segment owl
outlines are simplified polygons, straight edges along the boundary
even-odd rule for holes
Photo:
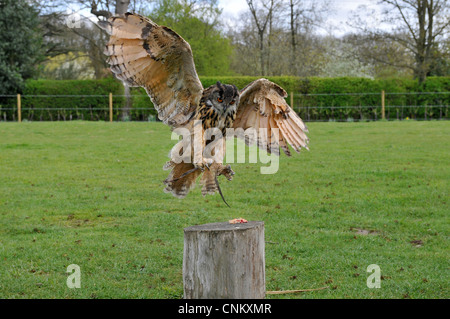
[[[306,135],[307,129],[303,122],[285,101],[288,93],[278,85],[264,78],[252,82],[241,90],[231,84],[217,83],[205,89],[202,85],[197,74],[190,45],[180,36],[168,27],[158,25],[146,17],[133,13],[126,14],[109,18],[106,29],[110,36],[105,51],[111,71],[128,86],[141,87],[145,89],[158,113],[159,119],[174,130],[183,130],[187,132],[189,143],[183,140],[175,145],[169,155],[170,159],[162,168],[171,172],[164,182],[164,191],[170,193],[179,198],[185,197],[196,184],[198,179],[202,187],[202,195],[218,193],[223,197],[217,177],[223,176],[230,181],[235,173],[230,166],[223,164],[225,149],[224,145],[226,138],[242,137],[247,145],[257,144],[262,150],[279,155],[281,148],[287,156],[291,156],[288,144],[297,152],[302,148],[306,148],[309,141]],[[244,134],[250,129],[255,129],[255,134]],[[217,133],[208,135],[212,129]]]

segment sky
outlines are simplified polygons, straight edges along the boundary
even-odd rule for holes
[[[351,18],[351,11],[356,9],[360,6],[365,6],[369,9],[375,9],[379,14],[381,6],[377,5],[378,0],[329,0],[330,4],[330,14],[326,17],[326,21],[323,30],[318,32],[325,33],[330,32],[335,35],[339,36],[344,34],[351,29],[346,24]],[[219,0],[219,5],[223,10],[224,17],[228,20],[238,17],[241,12],[248,10],[248,6],[245,0]],[[323,0],[303,0],[311,2],[311,1],[318,2]]]

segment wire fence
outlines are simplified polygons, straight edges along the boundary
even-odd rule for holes
[[[303,120],[308,122],[317,121],[374,121],[382,119],[391,120],[402,120],[406,119],[427,120],[437,119],[442,120],[448,120],[448,111],[450,104],[450,92],[386,92],[382,91],[367,93],[324,93],[304,94],[292,92],[288,96],[287,101]],[[157,121],[157,112],[147,95],[132,95],[128,97],[124,95],[114,95],[110,93],[109,95],[0,95],[0,121],[62,121],[79,120],[102,121]]]
[[[450,92],[382,92],[344,93],[329,93],[299,94],[291,93],[290,100],[290,104],[299,115],[306,121],[374,121],[382,119],[391,120],[417,119],[415,120],[448,119],[448,110],[450,103]]]

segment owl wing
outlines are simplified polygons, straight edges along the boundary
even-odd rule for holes
[[[190,120],[199,104],[203,88],[196,71],[190,46],[184,39],[171,29],[156,24],[148,18],[135,14],[128,13],[124,15],[110,18],[105,29],[111,35],[106,47],[105,54],[109,57],[107,61],[116,77],[130,86],[139,86],[144,88],[151,99],[158,113],[159,118],[166,124],[176,127],[180,126]]]
[[[280,154],[280,147],[287,156],[291,156],[287,143],[298,153],[302,147],[308,149],[307,145],[309,141],[305,133],[308,132],[307,128],[300,118],[285,101],[287,94],[285,90],[276,84],[266,79],[262,78],[252,82],[240,91],[240,100],[234,124],[235,136],[244,139],[247,145],[251,145],[257,142],[258,147],[276,155]],[[252,128],[256,135],[249,134],[243,131]]]

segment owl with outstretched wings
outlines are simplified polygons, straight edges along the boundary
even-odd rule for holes
[[[249,146],[255,143],[262,149],[270,153],[280,155],[280,147],[287,156],[291,156],[288,144],[298,153],[302,147],[307,149],[308,139],[305,133],[307,129],[303,122],[286,102],[287,93],[284,89],[269,80],[262,78],[252,82],[239,91],[235,85],[223,84],[219,82],[205,89],[202,85],[197,74],[190,45],[180,36],[168,27],[158,25],[149,19],[134,13],[109,18],[106,29],[111,36],[105,50],[111,70],[115,76],[129,86],[144,87],[156,109],[160,120],[174,129],[183,129],[188,131],[191,136],[189,146],[181,141],[170,151],[170,159],[162,168],[172,171],[164,182],[166,191],[180,198],[184,198],[200,178],[203,195],[219,192],[222,196],[217,177],[223,175],[230,181],[234,173],[229,165],[223,165],[224,147],[213,148],[206,152],[209,146],[223,145],[226,138],[242,137]],[[218,134],[205,134],[211,129],[216,129]],[[255,134],[244,134],[249,130],[254,130]]]

